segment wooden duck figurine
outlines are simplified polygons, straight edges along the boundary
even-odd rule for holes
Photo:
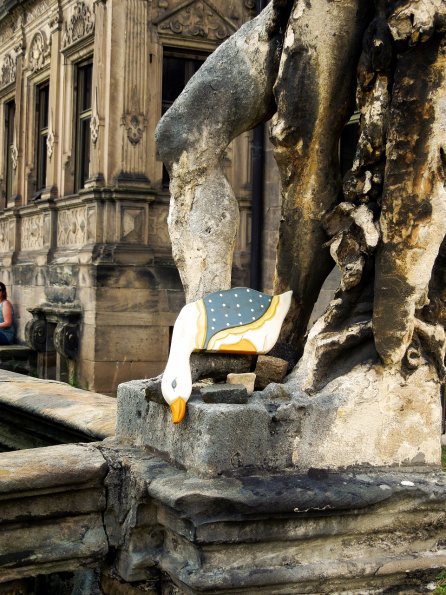
[[[282,324],[291,304],[292,290],[277,296],[270,296],[249,288],[235,288],[212,293],[197,301],[184,305],[174,325],[171,347],[161,386],[163,397],[170,406],[174,424],[181,422],[186,412],[186,405],[192,390],[192,382],[190,366],[190,356],[193,351],[201,351],[252,354],[264,354],[271,350],[278,338]]]

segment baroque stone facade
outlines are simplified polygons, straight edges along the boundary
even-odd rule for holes
[[[62,338],[69,335],[76,338],[76,383],[85,388],[112,394],[120,381],[153,376],[161,371],[167,358],[170,328],[185,297],[172,258],[166,223],[169,199],[168,180],[155,150],[154,129],[162,114],[206,56],[255,14],[252,3],[220,0],[151,0],[102,0],[39,0],[20,2],[0,3],[0,256],[1,278],[7,285],[18,316],[18,339],[25,342],[25,327],[37,307],[46,329],[46,350],[54,349],[54,370],[61,370],[60,358],[75,353],[60,348]],[[251,135],[245,134],[231,145],[226,156],[226,172],[240,205],[241,222],[235,258],[234,282],[249,283],[248,269],[251,231]],[[76,328],[62,329],[62,323],[73,310],[81,312]],[[51,366],[48,362],[42,367],[51,375]]]

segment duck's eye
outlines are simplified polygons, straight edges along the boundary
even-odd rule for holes
[[[176,379],[174,379],[171,384],[171,385],[174,390],[177,386],[177,382]]]

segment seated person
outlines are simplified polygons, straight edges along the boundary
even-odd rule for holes
[[[13,307],[11,303],[7,298],[7,293],[5,284],[0,281],[0,345],[9,345],[15,343],[15,333],[16,327]]]

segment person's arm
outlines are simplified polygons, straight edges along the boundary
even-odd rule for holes
[[[7,300],[3,303],[3,314],[4,322],[0,323],[0,329],[5,329],[11,327],[11,326],[13,322],[13,312],[11,303]]]

